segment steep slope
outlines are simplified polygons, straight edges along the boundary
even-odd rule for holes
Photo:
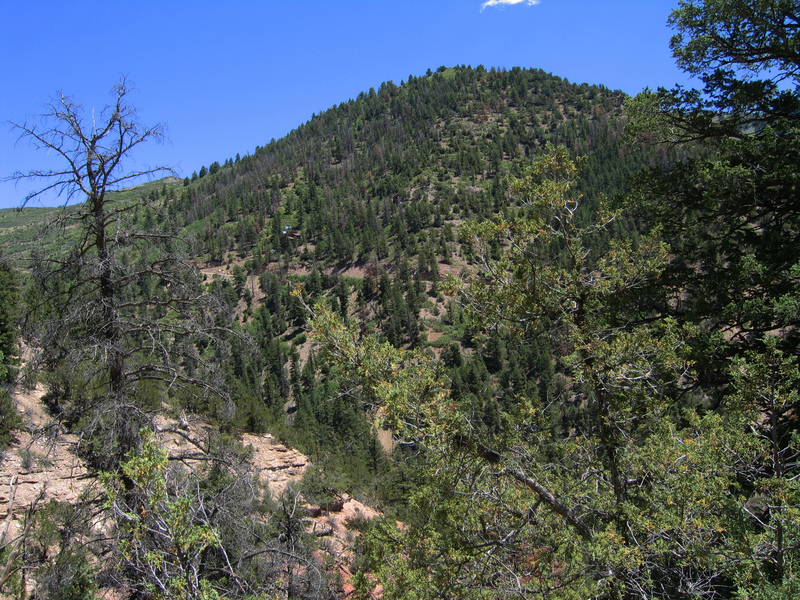
[[[650,157],[629,155],[621,147],[623,93],[573,83],[537,70],[503,71],[455,67],[395,85],[390,82],[312,118],[284,138],[257,149],[253,155],[213,164],[183,181],[163,180],[123,192],[119,203],[132,202],[119,225],[183,236],[205,281],[204,291],[219,300],[214,326],[227,333],[214,341],[172,339],[213,368],[213,375],[229,389],[230,404],[172,389],[141,387],[149,412],[166,405],[172,415],[185,414],[185,423],[161,416],[152,422],[171,457],[190,463],[202,456],[203,423],[221,428],[232,447],[237,440],[254,447],[253,465],[275,493],[303,474],[312,458],[303,486],[320,505],[354,508],[348,496],[385,510],[391,519],[403,520],[413,508],[408,499],[427,477],[401,445],[394,445],[391,432],[380,429],[380,412],[348,388],[340,370],[322,361],[305,329],[309,306],[325,301],[355,329],[380,336],[395,346],[420,348],[443,359],[453,400],[469,407],[480,427],[492,430],[508,403],[523,395],[532,398],[549,396],[557,383],[547,339],[516,346],[496,336],[480,336],[457,302],[443,293],[445,275],[460,277],[475,269],[476,251],[458,231],[462,221],[523,214],[529,207],[509,193],[509,182],[549,144],[561,144],[588,158],[578,187],[585,196],[579,219],[591,220],[603,194],[615,195],[624,189],[626,174]],[[155,277],[127,289],[132,301],[147,312],[149,294],[169,295],[168,282]],[[342,529],[342,523],[320,513],[312,527],[318,535]],[[123,251],[124,264],[145,260],[146,247]],[[79,413],[66,434],[80,431]],[[25,242],[14,220],[8,228]],[[62,373],[69,385],[79,372]],[[69,232],[56,243],[69,248]],[[630,223],[618,222],[615,227],[632,230]],[[541,250],[558,254],[556,247]]]
[[[18,432],[12,445],[6,449],[0,463],[0,480],[4,485],[16,477],[15,514],[21,514],[41,493],[45,501],[75,503],[83,492],[96,484],[95,477],[75,453],[76,436],[62,430],[62,425],[48,413],[41,400],[46,390],[38,384],[33,390],[17,390],[12,396],[24,423],[23,429]],[[250,460],[261,482],[265,484],[272,495],[279,496],[291,482],[298,482],[305,471],[309,459],[296,450],[287,447],[268,435],[245,434],[242,438],[243,446],[253,448]],[[208,424],[194,418],[190,423],[184,418],[176,419],[161,415],[156,418],[156,439],[172,460],[190,465],[202,460],[205,454],[202,443],[212,430]],[[8,488],[4,487],[0,489],[0,506],[8,502]],[[0,519],[5,518],[6,513],[0,513]]]
[[[174,225],[191,243],[196,263],[206,275],[207,289],[227,307],[218,324],[243,331],[254,341],[255,352],[230,338],[229,358],[219,364],[236,405],[233,416],[225,408],[180,397],[171,398],[173,410],[225,421],[224,426],[260,433],[270,431],[328,467],[326,486],[381,503],[402,504],[404,485],[385,475],[399,466],[388,463],[376,436],[382,436],[384,449],[393,447],[388,434],[375,428],[368,407],[357,406],[339,386],[337,372],[320,363],[304,330],[307,309],[292,292],[299,285],[307,307],[323,299],[365,332],[377,332],[396,346],[425,347],[443,359],[450,371],[454,397],[475,404],[477,414],[491,414],[508,388],[532,395],[545,394],[554,380],[547,347],[536,344],[511,349],[503,341],[479,339],[456,303],[442,293],[442,278],[473,270],[474,250],[458,236],[461,221],[524,212],[524,204],[509,196],[508,183],[549,143],[566,145],[571,152],[588,156],[578,187],[585,196],[582,219],[590,219],[602,194],[613,195],[624,189],[626,175],[650,157],[628,155],[621,146],[624,94],[601,87],[575,84],[542,71],[516,68],[509,71],[461,66],[412,78],[398,86],[389,82],[315,116],[282,139],[256,149],[253,155],[214,163],[185,181],[163,180],[123,192],[125,200],[146,200],[127,216],[141,229]],[[630,223],[619,222],[615,227],[631,229]]]
[[[236,400],[235,426],[252,431],[272,431],[338,470],[349,472],[337,485],[378,500],[396,492],[381,491],[375,482],[385,465],[379,466],[373,433],[388,436],[374,430],[363,412],[338,389],[337,375],[316,359],[312,342],[304,332],[307,310],[292,291],[299,285],[307,307],[322,299],[365,331],[376,331],[395,346],[427,347],[448,364],[456,397],[475,403],[478,414],[491,413],[509,388],[545,395],[554,383],[545,343],[510,349],[500,340],[479,340],[455,302],[442,293],[445,275],[459,276],[474,269],[475,250],[458,235],[461,221],[486,218],[501,212],[509,218],[526,210],[524,204],[510,195],[507,184],[549,144],[565,145],[572,153],[587,156],[577,188],[584,196],[580,218],[587,222],[597,210],[601,197],[622,193],[627,175],[653,157],[644,152],[632,157],[622,146],[624,94],[599,86],[579,85],[535,69],[490,70],[460,66],[412,78],[398,86],[390,81],[313,117],[283,138],[256,149],[254,155],[214,163],[181,182],[163,182],[141,189],[152,208],[137,211],[132,218],[141,226],[173,221],[191,241],[209,288],[228,308],[226,316],[256,341],[257,357],[242,349],[234,351],[226,373]],[[610,233],[635,230],[631,223],[619,219]],[[215,414],[214,406],[185,406],[186,410]]]
[[[506,200],[503,182],[550,141],[590,157],[581,182],[585,192],[618,193],[634,161],[620,150],[623,94],[595,86],[573,84],[539,70],[514,69],[503,71],[459,67],[411,79],[398,86],[390,82],[317,115],[282,139],[256,149],[255,155],[201,168],[201,177],[186,180],[183,190],[164,190],[173,198],[168,211],[198,237],[203,257],[220,261],[232,250],[263,265],[290,247],[302,246],[300,257],[309,262],[346,263],[354,259],[385,258],[397,247],[405,250],[417,234],[439,229],[445,222],[472,216],[488,216]]]

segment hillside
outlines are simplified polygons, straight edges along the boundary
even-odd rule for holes
[[[474,249],[459,236],[460,223],[501,213],[510,218],[523,213],[523,204],[509,196],[508,184],[548,144],[561,144],[587,157],[577,187],[586,198],[581,207],[582,219],[591,220],[601,197],[622,194],[627,176],[655,154],[630,154],[622,145],[624,95],[601,87],[575,84],[536,69],[488,70],[461,66],[410,79],[398,86],[390,82],[317,115],[282,139],[257,148],[254,154],[211,164],[184,181],[160,180],[118,193],[120,204],[138,204],[131,214],[131,225],[145,229],[167,224],[187,241],[187,259],[196,265],[226,311],[257,343],[261,357],[233,366],[237,374],[236,425],[259,432],[291,425],[284,435],[307,452],[351,433],[342,422],[332,425],[322,382],[315,382],[312,343],[304,333],[305,311],[289,292],[299,283],[309,305],[327,296],[342,314],[357,319],[362,329],[376,331],[396,346],[426,347],[455,364],[456,389],[470,397],[480,388],[481,402],[490,402],[502,371],[508,377],[507,360],[481,356],[459,306],[441,292],[447,276],[462,277],[473,270]],[[24,256],[33,243],[43,242],[30,228],[52,211],[2,212],[0,239],[12,255]],[[534,376],[514,352],[510,371],[518,381],[529,379],[525,387],[548,389],[550,374]],[[615,222],[616,233],[634,229],[628,220]],[[44,238],[69,245],[71,228],[61,237]],[[212,415],[216,409],[208,406],[200,411]],[[549,350],[525,348],[536,355]]]
[[[76,137],[83,204],[37,214],[55,225],[34,235],[25,215],[0,215],[10,260],[0,266],[0,441],[26,441],[13,401],[15,384],[42,390],[40,415],[71,444],[74,463],[98,480],[101,502],[85,498],[31,512],[20,539],[0,544],[11,586],[23,586],[30,571],[43,597],[88,598],[105,588],[142,598],[375,597],[389,599],[482,598],[783,600],[797,596],[800,439],[798,435],[800,214],[796,203],[800,96],[794,63],[768,45],[760,67],[730,48],[781,41],[797,7],[756,5],[682,2],[670,21],[683,33],[671,41],[680,66],[701,78],[704,90],[648,90],[632,99],[602,87],[575,84],[538,70],[454,67],[361,93],[248,155],[216,161],[181,181],[166,179],[107,195],[106,181],[125,181],[114,168],[126,150],[163,132],[136,122],[124,81],[115,87],[116,103],[99,130],[67,104],[51,115],[44,145],[60,153]],[[281,491],[261,484],[250,439],[302,453],[302,479]],[[348,522],[346,566],[338,564],[343,546],[317,538],[329,528],[308,522],[342,506],[350,496],[379,514]],[[199,435],[202,452],[178,457],[174,444]],[[107,534],[91,525],[96,514],[109,521]],[[6,464],[36,460],[19,453]],[[303,503],[321,507],[304,515]]]
[[[210,261],[220,261],[232,250],[242,257],[253,257],[259,266],[277,258],[288,244],[299,251],[289,259],[312,264],[336,264],[387,257],[390,250],[413,248],[421,231],[434,240],[444,223],[492,214],[507,200],[503,182],[549,142],[569,147],[573,152],[590,157],[582,176],[582,188],[594,194],[620,192],[628,172],[640,163],[620,162],[623,94],[594,86],[576,85],[538,70],[499,71],[458,67],[404,82],[400,87],[389,82],[312,118],[282,139],[256,149],[254,155],[201,167],[198,179],[185,180],[185,188],[166,192],[176,200],[169,203],[169,213],[202,242],[201,252]]]
[[[148,199],[197,241],[196,260],[218,263],[234,258],[251,260],[253,270],[281,260],[314,268],[395,257],[400,252],[414,257],[422,238],[435,243],[442,261],[447,245],[441,242],[443,225],[451,225],[450,237],[460,220],[491,215],[508,200],[505,182],[548,143],[562,145],[589,159],[581,175],[580,190],[591,195],[591,207],[600,194],[614,195],[623,191],[627,175],[643,164],[643,156],[627,156],[620,139],[625,120],[622,111],[623,94],[600,87],[574,84],[539,70],[514,69],[503,71],[455,67],[395,85],[390,82],[313,117],[284,138],[257,148],[254,154],[213,163],[178,185],[169,178],[123,192],[122,197]],[[19,214],[3,210],[0,241],[13,254],[31,226],[42,221],[49,209],[28,209]]]
[[[53,515],[57,506],[79,507],[87,503],[91,505],[103,502],[102,483],[75,453],[80,443],[76,436],[61,430],[60,424],[48,412],[42,401],[44,390],[39,386],[34,390],[19,391],[13,398],[22,417],[22,426],[12,446],[6,449],[0,468],[0,480],[10,484],[0,491],[0,500],[6,512],[0,513],[6,540],[19,534],[30,506],[37,507],[56,521],[60,518]],[[304,513],[302,523],[312,537],[326,541],[330,563],[327,567],[332,574],[349,576],[348,566],[352,555],[352,534],[347,531],[348,521],[376,517],[376,511],[345,495],[337,507],[304,505],[299,509]],[[248,452],[243,473],[250,473],[272,496],[279,497],[291,485],[297,487],[309,462],[304,455],[279,443],[269,435],[243,434],[241,442]],[[214,455],[210,450],[215,428],[195,418],[190,424],[183,415],[177,420],[162,413],[154,421],[157,443],[175,464],[198,470]],[[109,533],[110,524],[99,513],[91,518],[93,528],[98,532]],[[34,578],[27,584],[27,593],[38,592]]]
[[[303,484],[308,500],[324,504],[346,493],[401,518],[408,518],[407,492],[424,481],[412,464],[400,459],[391,430],[378,427],[379,415],[336,392],[344,375],[322,361],[307,329],[305,307],[290,293],[297,284],[309,306],[324,298],[344,318],[400,348],[418,348],[443,359],[450,369],[454,395],[488,415],[497,409],[504,385],[538,396],[551,388],[552,369],[546,365],[550,349],[538,343],[509,353],[505,345],[484,346],[464,317],[463,308],[441,291],[445,278],[474,272],[475,251],[459,232],[460,223],[524,210],[508,193],[507,179],[523,175],[524,167],[550,143],[563,144],[588,157],[579,186],[588,199],[581,218],[592,219],[600,195],[621,193],[627,173],[641,164],[621,148],[623,94],[598,87],[579,86],[537,70],[502,71],[456,67],[409,80],[398,87],[390,82],[316,116],[281,140],[273,141],[248,156],[215,163],[182,181],[166,178],[117,193],[112,200],[124,217],[112,230],[170,231],[184,242],[184,263],[196,267],[218,309],[210,318],[233,331],[208,345],[201,372],[216,368],[225,380],[231,402],[151,384],[168,415],[186,414],[243,437],[242,444],[260,448],[250,433],[270,432],[313,458],[312,476]],[[55,458],[27,449],[39,446],[27,433],[19,436],[5,466],[13,468],[25,453],[29,462],[54,467],[39,474],[57,482],[61,462],[75,460],[81,473],[112,464],[95,456],[98,430],[88,429],[83,399],[69,390],[81,384],[72,369],[39,375],[46,385],[45,407],[58,426],[26,425],[31,432],[62,430],[57,443],[72,445],[71,453]],[[36,256],[57,257],[81,241],[80,209],[68,208],[0,212],[0,243],[25,275],[41,269]],[[154,294],[160,285],[145,268],[125,294],[133,299]],[[153,253],[153,248],[119,240],[121,268]],[[146,400],[147,422],[158,431],[165,428],[158,404]],[[170,455],[179,450],[174,440],[160,441]],[[57,493],[64,486],[53,482],[50,498]],[[45,289],[63,276],[42,280]],[[54,223],[42,235],[40,225],[50,220]],[[283,489],[269,487],[276,500]],[[78,493],[61,499],[75,503]],[[223,444],[216,452],[234,451]],[[191,477],[208,477],[203,469]],[[233,349],[221,353],[220,343]]]

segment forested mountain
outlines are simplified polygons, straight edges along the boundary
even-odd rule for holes
[[[796,2],[684,2],[672,15],[673,49],[681,67],[700,77],[705,89],[646,92],[632,100],[600,86],[577,85],[539,70],[453,67],[359,94],[246,156],[217,161],[182,181],[170,178],[112,194],[97,184],[96,173],[112,179],[119,149],[161,133],[130,121],[123,80],[107,117],[122,140],[87,134],[93,152],[72,154],[57,129],[37,140],[62,155],[87,159],[66,183],[87,197],[85,204],[55,212],[51,237],[23,238],[24,224],[5,215],[11,267],[3,268],[1,378],[44,383],[46,404],[89,468],[101,472],[103,507],[113,533],[98,541],[85,516],[92,502],[56,515],[71,526],[56,561],[38,541],[29,550],[0,538],[8,576],[0,585],[19,590],[21,573],[37,573],[42,597],[91,597],[102,584],[119,586],[140,597],[334,597],[341,594],[295,511],[299,497],[266,498],[246,467],[246,451],[235,441],[243,431],[270,432],[309,455],[313,462],[299,491],[308,502],[331,507],[345,491],[382,510],[385,517],[352,524],[359,535],[350,565],[356,593],[369,598],[379,582],[383,598],[794,598],[798,592],[798,294],[797,127],[797,52],[786,35],[798,20]],[[202,418],[213,431],[201,446],[208,468],[174,469],[152,441],[153,416],[165,411],[182,420]],[[31,509],[22,539],[36,540],[47,528]],[[83,124],[81,110],[68,100],[50,115]],[[20,426],[4,396],[1,441]],[[26,365],[20,365],[16,330],[26,348]]]
[[[281,251],[280,239],[286,226],[299,234],[293,246],[309,244],[314,248],[305,259],[327,264],[389,256],[390,245],[406,249],[410,236],[440,228],[445,221],[494,214],[507,198],[504,179],[519,172],[521,165],[548,142],[569,147],[573,152],[592,157],[583,175],[585,187],[595,192],[620,190],[631,165],[619,160],[623,94],[600,87],[574,84],[538,70],[515,69],[502,71],[457,67],[411,79],[399,86],[389,82],[312,118],[284,138],[257,149],[254,155],[204,166],[169,207],[170,213],[202,240],[202,251],[211,260],[220,260],[229,251],[256,258],[260,265],[273,257],[268,253]],[[265,240],[264,229],[274,234]]]

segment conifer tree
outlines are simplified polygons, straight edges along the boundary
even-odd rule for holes
[[[647,91],[629,103],[633,119],[628,132],[640,142],[670,146],[676,161],[668,168],[645,171],[630,204],[643,212],[647,223],[662,230],[673,258],[664,273],[662,297],[652,304],[662,314],[699,325],[699,332],[692,344],[699,380],[694,400],[717,409],[737,435],[730,449],[735,458],[730,467],[739,483],[742,543],[735,581],[742,598],[790,598],[797,595],[795,565],[800,558],[796,523],[799,435],[797,421],[789,417],[797,409],[796,393],[799,314],[797,310],[800,218],[797,181],[800,97],[800,53],[795,42],[800,15],[797,2],[786,0],[686,0],[672,14],[670,22],[677,32],[670,42],[679,66],[699,79],[703,88]]]
[[[559,343],[556,367],[569,382],[557,397],[543,399],[514,395],[503,401],[466,394],[450,397],[441,376],[441,365],[417,354],[350,333],[328,310],[318,313],[312,327],[327,356],[342,366],[365,395],[384,407],[387,420],[401,440],[419,449],[426,467],[437,474],[434,482],[417,487],[409,501],[414,510],[400,532],[390,522],[378,523],[365,537],[368,566],[379,572],[389,598],[401,598],[411,589],[419,598],[503,596],[515,597],[676,598],[697,596],[719,597],[718,580],[725,573],[725,548],[718,551],[733,508],[725,493],[732,481],[724,469],[712,478],[703,475],[725,464],[724,451],[711,441],[728,435],[718,422],[687,413],[691,426],[680,426],[670,418],[673,394],[690,381],[690,366],[684,355],[686,332],[671,321],[651,323],[638,317],[636,295],[644,283],[657,278],[666,261],[665,247],[655,239],[644,240],[637,249],[621,240],[600,254],[591,242],[616,216],[603,212],[595,223],[580,225],[575,218],[581,201],[574,189],[578,167],[563,148],[549,148],[512,187],[528,208],[525,218],[473,222],[465,225],[461,236],[470,240],[482,270],[461,289],[472,322],[523,343],[545,336]],[[498,240],[505,250],[497,260],[491,256],[491,241]],[[563,412],[570,405],[580,416],[572,422],[564,421]]]

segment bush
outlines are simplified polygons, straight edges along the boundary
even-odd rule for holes
[[[4,449],[13,441],[14,437],[13,432],[21,427],[23,423],[21,417],[17,411],[15,404],[8,391],[4,388],[0,388],[0,450]]]

